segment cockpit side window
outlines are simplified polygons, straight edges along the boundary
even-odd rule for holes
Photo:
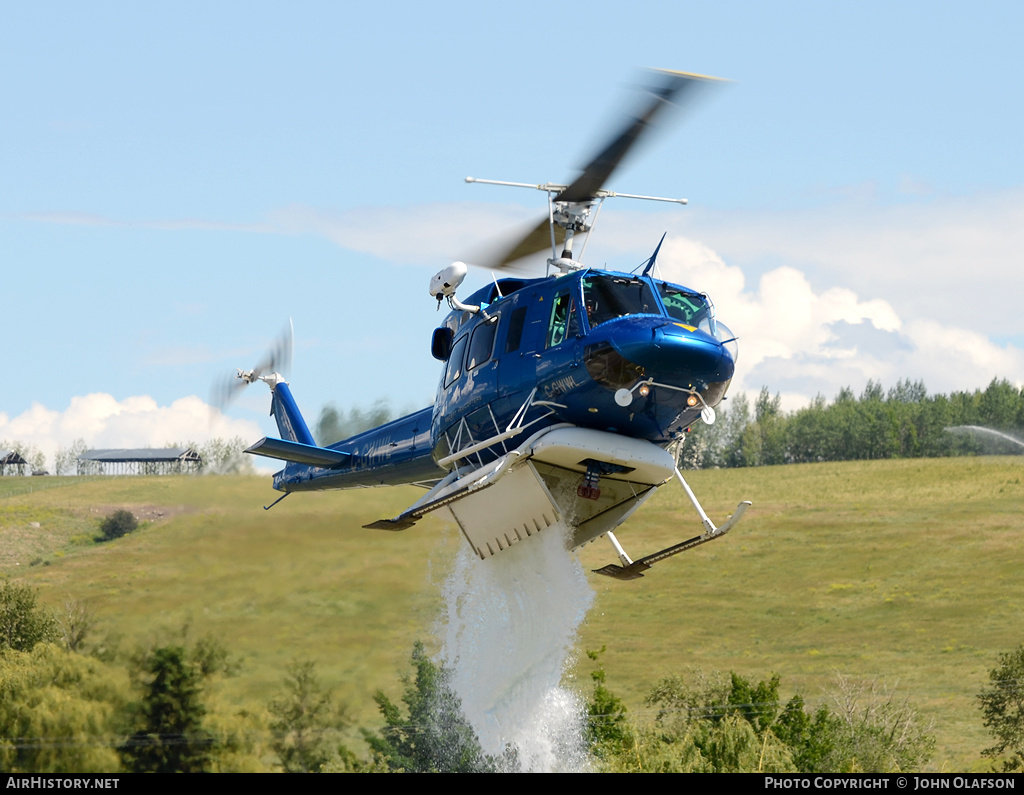
[[[605,322],[625,315],[642,314],[662,314],[653,293],[647,282],[642,279],[616,276],[590,275],[582,281],[585,307],[589,324],[593,328]]]
[[[444,381],[444,387],[446,388],[456,381],[461,375],[463,371],[463,360],[468,339],[468,335],[464,335],[455,341],[449,358]]]
[[[480,324],[473,330],[470,343],[467,364],[467,370],[471,370],[489,361],[493,350],[496,330],[498,326],[499,315],[494,315],[486,321]]]
[[[569,292],[565,291],[556,296],[552,308],[546,345],[548,349],[561,343],[568,337],[577,335],[579,331],[579,322],[576,315],[576,306]]]
[[[660,281],[657,286],[664,305],[669,315],[674,319],[692,326],[698,326],[701,319],[705,317],[708,308],[705,299],[699,294]]]

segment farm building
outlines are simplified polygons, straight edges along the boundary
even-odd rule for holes
[[[0,450],[0,476],[12,474],[24,474],[24,468],[28,463],[18,452],[11,450]]]
[[[105,449],[87,450],[77,458],[79,474],[118,475],[157,475],[193,473],[202,468],[202,458],[195,450],[187,448],[145,448],[141,449]]]

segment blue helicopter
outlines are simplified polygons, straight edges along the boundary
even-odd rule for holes
[[[429,513],[445,510],[454,518],[477,555],[484,560],[563,521],[570,529],[573,548],[606,536],[620,561],[597,571],[622,580],[638,578],[656,562],[726,534],[751,504],[744,501],[720,528],[710,520],[678,468],[679,452],[690,426],[698,420],[711,424],[733,377],[737,353],[736,337],[717,317],[707,294],[659,279],[655,270],[660,243],[650,258],[632,273],[587,268],[572,254],[575,236],[590,233],[604,199],[615,197],[687,203],[681,199],[613,193],[602,186],[658,115],[715,78],[658,70],[646,91],[644,106],[570,184],[532,184],[466,179],[473,182],[538,189],[548,194],[548,214],[532,230],[485,265],[501,272],[550,246],[547,276],[537,278],[499,277],[462,300],[455,295],[469,271],[461,261],[446,267],[430,280],[429,295],[452,310],[433,334],[430,350],[442,369],[434,405],[326,447],[317,445],[279,369],[285,369],[290,350],[290,335],[254,370],[237,372],[238,388],[258,380],[269,384],[280,438],[263,438],[245,451],[287,462],[273,477],[273,488],[285,493],[267,509],[296,491],[413,484],[427,489],[424,495],[397,517],[381,519],[365,527],[395,531],[405,530]],[[683,487],[703,526],[700,534],[637,560],[630,559],[613,532],[661,486],[674,479]]]

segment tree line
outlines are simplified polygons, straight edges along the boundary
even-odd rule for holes
[[[1017,454],[1024,452],[1024,391],[1005,380],[993,379],[986,389],[929,395],[922,381],[901,380],[887,392],[879,382],[869,381],[859,397],[844,387],[830,403],[820,394],[808,406],[792,412],[782,412],[780,396],[763,387],[752,406],[742,392],[719,406],[714,425],[694,424],[682,450],[682,461],[691,468],[738,467],[831,461],[947,456],[992,453]]]

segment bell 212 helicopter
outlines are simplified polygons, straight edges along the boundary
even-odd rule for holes
[[[462,299],[455,296],[469,269],[457,261],[430,279],[429,294],[452,309],[433,335],[431,349],[441,371],[434,405],[323,448],[315,442],[281,373],[290,355],[290,332],[257,368],[239,373],[217,402],[257,379],[269,385],[280,438],[263,438],[245,451],[287,462],[273,477],[274,488],[285,493],[267,509],[292,492],[408,484],[426,487],[426,493],[397,517],[376,520],[367,527],[401,532],[434,511],[449,511],[480,559],[488,558],[562,521],[570,528],[569,545],[574,548],[605,536],[620,560],[597,571],[619,579],[636,579],[656,562],[719,537],[733,527],[750,504],[744,501],[720,528],[709,519],[678,468],[679,451],[690,425],[699,419],[710,424],[735,372],[736,337],[717,317],[707,294],[659,279],[655,269],[660,242],[649,259],[631,273],[587,268],[572,249],[577,236],[589,233],[605,199],[619,197],[683,203],[687,200],[615,193],[602,186],[660,113],[716,78],[657,70],[651,71],[642,106],[570,184],[525,184],[467,178],[467,182],[534,188],[548,194],[548,213],[530,232],[484,265],[506,274]],[[682,486],[703,525],[700,534],[635,561],[628,556],[613,532],[661,486],[674,479]],[[547,275],[536,279],[515,277],[509,266],[550,246]]]

